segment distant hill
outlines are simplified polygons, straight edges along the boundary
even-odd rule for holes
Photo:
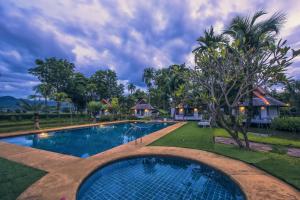
[[[1,97],[0,98],[0,108],[14,109],[18,108],[17,104],[18,104],[19,101],[20,100],[11,96],[3,96]]]
[[[0,96],[0,109],[7,109],[14,110],[18,108],[19,108],[18,104],[20,101],[21,100],[11,96]],[[56,102],[54,101],[48,101],[48,106],[56,106]],[[63,103],[62,105],[62,109],[64,107],[67,107],[67,105]],[[25,100],[27,101],[34,102],[31,100]],[[41,100],[42,104],[43,103],[45,102]]]

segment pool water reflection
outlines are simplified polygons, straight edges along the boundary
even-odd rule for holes
[[[103,125],[77,129],[67,130],[52,132],[13,137],[1,139],[0,141],[6,142],[23,146],[26,146],[55,152],[85,158],[96,154],[112,148],[129,142],[166,127],[173,123],[140,123],[123,123],[111,125]]]

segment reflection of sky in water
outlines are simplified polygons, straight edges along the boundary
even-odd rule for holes
[[[83,183],[79,190],[77,200],[91,199],[95,200],[116,199],[122,200],[133,199],[153,200],[151,199],[164,200],[174,200],[185,199],[192,200],[196,199],[207,200],[245,200],[244,196],[238,186],[226,176],[210,167],[190,161],[178,158],[156,156],[152,157],[134,158],[115,162],[99,169]]]
[[[125,123],[123,124],[94,126],[94,127],[83,128],[53,132],[20,136],[2,139],[0,141],[6,142],[23,146],[27,146],[40,149],[61,153],[85,158],[98,153],[129,142],[146,135],[171,125],[167,123]]]

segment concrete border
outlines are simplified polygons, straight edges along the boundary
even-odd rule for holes
[[[151,155],[176,156],[200,162],[215,168],[226,174],[239,184],[241,188],[244,192],[248,200],[265,200],[269,199],[276,200],[299,200],[300,194],[296,189],[280,180],[270,175],[265,172],[243,162],[209,152],[199,150],[173,147],[154,147],[146,146],[159,138],[164,136],[185,124],[184,121],[165,128],[143,137],[136,142],[132,142],[125,144],[95,155],[85,159],[78,158],[70,156],[65,157],[60,154],[54,156],[55,153],[23,147],[11,146],[11,144],[0,144],[0,156],[35,167],[50,172],[31,186],[18,197],[19,200],[59,200],[63,198],[70,200],[75,200],[77,191],[81,184],[89,175],[102,166],[120,159],[131,157]],[[47,155],[49,155],[48,159],[41,159]],[[20,150],[26,150],[26,152],[20,153]]]

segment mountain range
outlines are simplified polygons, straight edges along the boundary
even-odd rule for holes
[[[19,103],[21,99],[16,98],[11,96],[1,96],[0,99],[0,109],[8,109],[13,110],[19,108],[18,103]],[[48,106],[56,106],[56,102],[54,101],[48,101]],[[33,100],[23,99],[30,102],[33,102]],[[42,100],[39,101],[42,103],[44,103],[44,101]],[[38,100],[37,102],[39,102]]]

